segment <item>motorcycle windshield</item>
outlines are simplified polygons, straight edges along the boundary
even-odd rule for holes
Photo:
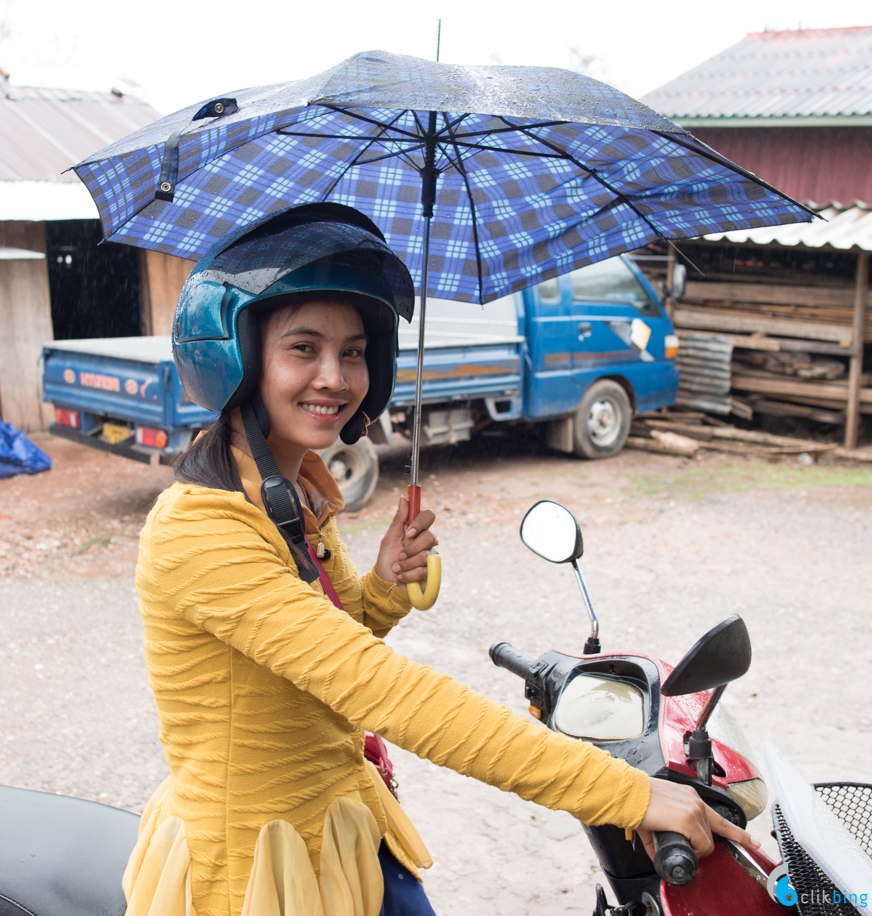
[[[793,837],[826,874],[840,891],[850,897],[851,902],[859,912],[872,916],[872,862],[841,821],[796,770],[769,741],[764,741],[764,754],[771,777],[774,794]]]

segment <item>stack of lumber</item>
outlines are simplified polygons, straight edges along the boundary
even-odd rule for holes
[[[731,411],[749,420],[755,412],[772,415],[803,417],[824,423],[845,424],[848,395],[847,367],[852,352],[853,284],[835,278],[829,285],[703,281],[688,282],[686,295],[674,311],[674,323],[684,344],[684,335],[709,331],[730,342],[735,352],[730,372]],[[861,379],[860,411],[872,415],[872,378],[865,376]],[[872,342],[872,294],[870,290],[864,338]],[[713,410],[698,402],[692,406]],[[714,412],[724,414],[723,406]],[[686,399],[677,403],[688,406]]]
[[[732,401],[730,396],[731,384],[731,362],[733,347],[732,341],[727,337],[696,332],[680,331],[678,335],[680,342],[677,365],[680,374],[679,387],[676,403],[685,407],[725,415],[731,413]]]
[[[847,460],[872,462],[872,450],[844,449],[837,444],[773,435],[763,432],[739,429],[703,413],[674,411],[642,416],[634,420],[626,445],[631,448],[684,457],[696,457],[701,450],[707,450],[739,454],[747,457],[774,459],[805,454],[813,458],[824,455]]]
[[[849,284],[820,286],[765,283],[690,281],[682,302],[675,308],[674,319],[676,326],[734,333],[763,334],[830,342],[851,346],[854,288]],[[865,341],[872,341],[872,290],[868,296]]]

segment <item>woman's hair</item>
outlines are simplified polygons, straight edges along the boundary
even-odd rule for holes
[[[177,480],[195,485],[235,492],[245,492],[237,467],[230,450],[230,445],[232,432],[231,411],[225,409],[213,424],[202,434],[194,439],[186,451],[181,454],[174,464],[174,475]]]

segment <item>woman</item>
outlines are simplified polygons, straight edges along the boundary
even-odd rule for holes
[[[405,584],[425,580],[427,554],[435,545],[432,511],[408,520],[408,503],[402,498],[371,571],[359,579],[338,536],[334,516],[343,504],[338,488],[313,450],[356,440],[389,403],[396,370],[397,316],[411,317],[413,290],[408,272],[367,217],[339,205],[312,205],[282,212],[217,244],[197,265],[180,296],[173,333],[176,362],[190,397],[222,415],[176,464],[177,482],[160,496],[143,530],[137,581],[145,627],[146,657],[171,775],[150,801],[124,878],[130,916],[263,916],[375,916],[379,911],[431,913],[415,874],[429,863],[426,849],[364,753],[365,728],[423,757],[588,822],[638,830],[648,846],[652,829],[684,832],[701,855],[712,850],[712,830],[754,846],[749,835],[718,817],[692,790],[649,778],[593,746],[561,736],[513,714],[437,672],[394,654],[381,640],[410,610]]]

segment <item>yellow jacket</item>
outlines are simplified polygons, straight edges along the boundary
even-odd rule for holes
[[[146,661],[160,721],[160,733],[171,775],[147,807],[125,879],[129,916],[234,916],[264,912],[264,893],[276,913],[368,916],[381,906],[381,885],[374,853],[382,836],[398,860],[414,871],[417,862],[390,824],[372,769],[363,759],[364,728],[431,761],[551,808],[565,810],[587,823],[636,828],[648,807],[648,776],[588,744],[561,736],[522,718],[442,674],[394,653],[381,639],[410,611],[405,593],[370,572],[359,579],[340,540],[333,516],[343,504],[337,487],[317,455],[307,454],[301,473],[332,555],[323,564],[345,608],[340,611],[325,597],[318,581],[303,583],[283,538],[259,506],[260,479],[252,460],[233,449],[250,502],[242,495],[177,482],[160,496],[142,531],[137,582],[145,628]],[[308,532],[317,532],[316,518],[306,510]]]

